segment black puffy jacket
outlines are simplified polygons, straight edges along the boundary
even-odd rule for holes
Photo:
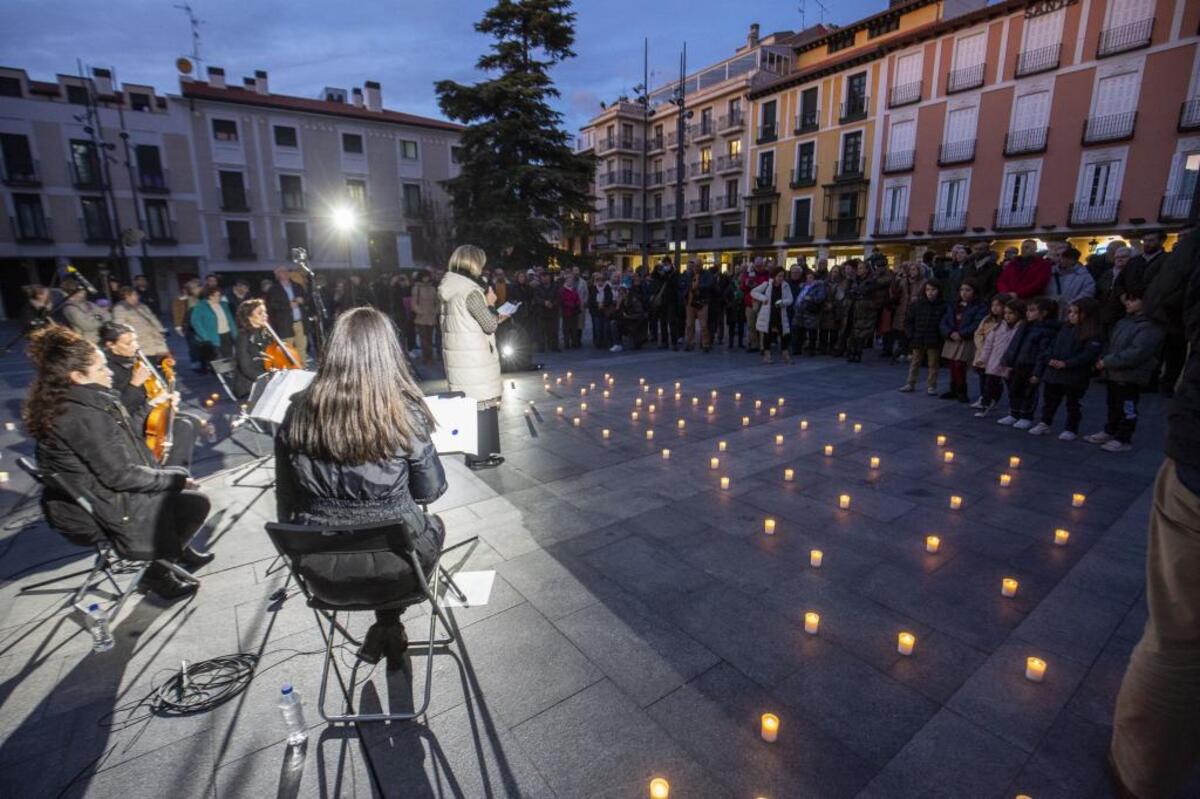
[[[1103,343],[1099,337],[1080,339],[1076,334],[1076,327],[1070,324],[1064,324],[1049,345],[1043,350],[1034,373],[1045,382],[1077,387],[1085,387],[1088,383],[1095,365],[1101,354]],[[1059,360],[1064,362],[1065,366],[1061,368],[1049,367],[1049,360]]]
[[[1036,322],[1024,324],[1010,343],[1000,363],[1007,367],[1026,368],[1032,370],[1036,367],[1042,354],[1053,342],[1063,324],[1057,319],[1046,319]]]
[[[906,323],[909,346],[913,349],[941,349],[943,342],[940,326],[947,306],[940,298],[931,302],[924,294],[912,305],[908,312]]]
[[[154,531],[167,494],[183,490],[189,473],[180,467],[160,467],[137,432],[144,428],[144,413],[131,418],[116,394],[96,385],[74,385],[68,391],[50,434],[36,445],[36,458],[40,469],[58,474],[73,489],[90,493],[95,501],[95,513],[105,533],[123,555],[135,558],[174,557],[179,553],[154,551]],[[68,497],[47,488],[41,502],[48,521],[68,537],[79,542],[98,540],[101,531],[89,516]]]

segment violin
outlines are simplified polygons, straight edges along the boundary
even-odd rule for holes
[[[176,378],[174,369],[176,361],[170,356],[164,357],[161,362],[161,372],[157,370],[145,355],[139,349],[137,359],[150,371],[151,375],[142,386],[151,402],[161,396],[166,396],[165,400],[151,408],[146,420],[144,431],[146,445],[160,463],[164,463],[173,444],[173,426],[176,410],[170,397],[174,394]]]
[[[273,341],[265,347],[262,355],[265,371],[271,371],[303,369],[303,363],[296,348],[285,342],[278,336],[268,322],[263,324]]]

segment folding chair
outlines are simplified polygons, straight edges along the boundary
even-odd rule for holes
[[[258,421],[247,415],[242,408],[243,400],[238,399],[233,390],[232,383],[234,379],[235,365],[234,360],[227,358],[220,358],[211,360],[210,365],[223,391],[238,409],[237,418],[240,424],[247,424],[260,434],[269,435],[268,431],[261,426]]]
[[[443,576],[450,580],[439,565],[435,565],[432,585],[428,580],[417,556],[410,532],[402,522],[390,521],[353,525],[331,523],[326,525],[266,524],[266,531],[304,594],[326,642],[319,697],[319,712],[328,723],[343,723],[412,720],[424,714],[431,700],[433,657],[435,649],[443,649],[456,640],[454,631],[446,619],[438,599],[438,589]],[[335,633],[341,633],[352,645],[360,644],[337,620],[337,614],[344,612],[405,609],[425,601],[430,602],[431,610],[427,641],[409,642],[411,647],[424,647],[426,651],[426,670],[423,702],[411,712],[383,713],[354,713],[351,693],[353,685],[347,690],[334,656]],[[376,604],[357,604],[340,601],[334,590],[325,589],[320,596],[305,579],[301,567],[304,557],[321,554],[379,553],[385,552],[400,556],[408,563],[419,585],[414,592],[397,600]],[[347,713],[331,714],[325,710],[327,681],[331,662],[345,695]],[[439,619],[447,631],[447,638],[435,638]],[[321,624],[328,621],[328,634]]]
[[[107,612],[110,621],[116,618],[127,599],[134,593],[146,571],[154,561],[129,558],[119,551],[112,541],[105,538],[92,544],[96,552],[93,567],[22,587],[19,594],[86,574],[85,580],[72,595],[70,604],[84,611],[80,603],[89,590],[106,581],[112,585],[117,598]],[[84,489],[76,489],[56,473],[43,471],[27,458],[22,457],[17,460],[18,466],[41,486],[69,497],[92,519],[99,531],[103,528],[94,511],[96,499]],[[185,581],[199,583],[198,579],[176,565],[167,561],[159,561],[163,566]],[[118,576],[133,575],[127,584],[122,587]]]

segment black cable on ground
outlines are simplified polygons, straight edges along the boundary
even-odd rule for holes
[[[241,653],[221,656],[193,664],[186,663],[157,689],[151,704],[152,711],[161,715],[187,715],[212,710],[245,690],[253,679],[254,671],[259,659],[256,654]]]

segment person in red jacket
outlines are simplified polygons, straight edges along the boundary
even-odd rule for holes
[[[1027,239],[1021,243],[1020,255],[1006,262],[997,283],[997,292],[1013,294],[1019,299],[1026,300],[1044,295],[1051,276],[1052,266],[1050,261],[1037,254],[1037,246],[1034,240]]]
[[[739,287],[743,294],[743,299],[747,320],[747,328],[749,339],[748,352],[753,353],[759,351],[760,336],[755,327],[758,315],[759,303],[752,298],[751,293],[753,289],[770,279],[770,271],[765,264],[763,259],[759,257],[754,259],[742,274]]]

